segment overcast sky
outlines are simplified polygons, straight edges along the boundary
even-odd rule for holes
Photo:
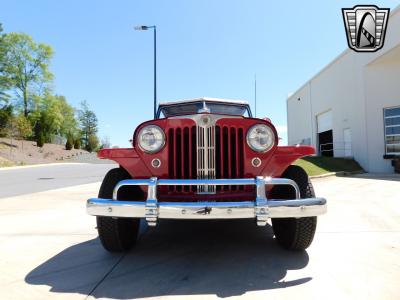
[[[99,118],[100,137],[109,136],[113,145],[128,146],[134,128],[140,123],[151,118],[153,113],[153,37],[151,32],[134,31],[133,27],[138,24],[157,25],[158,67],[158,100],[163,101],[194,98],[204,96],[248,100],[253,106],[254,96],[254,74],[257,74],[258,116],[271,118],[282,138],[282,144],[286,143],[286,98],[346,48],[347,44],[341,12],[341,7],[352,7],[357,4],[373,4],[394,9],[399,1],[375,1],[367,3],[352,1],[231,1],[70,1],[10,1],[0,0],[0,20],[6,32],[15,31],[30,34],[37,41],[46,43],[54,47],[55,53],[51,68],[55,75],[55,92],[65,95],[72,105],[77,106],[86,99]]]

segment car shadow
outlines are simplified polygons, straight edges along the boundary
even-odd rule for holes
[[[247,220],[236,221],[211,221],[206,222],[192,221],[163,221],[155,228],[147,228],[141,236],[135,249],[125,254],[110,254],[103,250],[98,239],[94,239],[69,247],[37,267],[25,276],[25,282],[34,285],[46,285],[51,287],[51,292],[89,294],[96,298],[126,299],[172,295],[199,295],[214,294],[220,297],[240,295],[250,291],[284,288],[306,283],[313,278],[303,277],[287,281],[283,280],[289,270],[297,270],[307,266],[309,259],[306,251],[294,252],[285,250],[279,247],[274,239],[271,227],[257,227],[254,223]]]

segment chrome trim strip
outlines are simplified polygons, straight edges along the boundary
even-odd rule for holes
[[[323,198],[312,198],[300,199],[300,191],[297,184],[292,180],[284,178],[280,178],[262,177],[261,176],[254,178],[226,179],[158,179],[154,177],[147,179],[133,179],[123,180],[118,183],[114,189],[113,194],[113,199],[106,199],[92,198],[87,201],[87,211],[90,215],[116,217],[126,217],[145,218],[147,222],[150,226],[155,226],[158,219],[225,219],[248,218],[255,218],[258,226],[265,226],[269,218],[277,218],[317,216],[326,213],[326,200]],[[167,186],[170,185],[201,185],[205,186],[228,185],[256,185],[256,199],[247,201],[233,202],[158,202],[157,197],[157,186]],[[116,201],[119,189],[124,186],[134,186],[141,185],[148,186],[148,196],[146,201]],[[266,194],[265,185],[289,185],[294,188],[296,199],[289,200],[267,199]]]
[[[269,218],[296,218],[316,216],[326,213],[327,209],[327,201],[323,198],[307,198],[298,200],[281,200],[269,199],[266,204],[268,210],[261,219],[257,219],[261,217],[255,213],[257,207],[254,201],[232,202],[164,202],[158,203],[158,214],[157,219],[233,219],[256,218],[258,226],[264,226]],[[143,218],[147,219],[145,202],[131,201],[116,201],[104,199],[92,198],[87,201],[87,210],[88,214],[96,216]]]
[[[203,115],[196,119],[195,118],[197,133],[197,179],[215,179],[216,174],[215,163],[215,126],[216,122],[219,118],[212,115]],[[198,185],[197,188],[197,194],[216,194],[216,186],[210,185]]]

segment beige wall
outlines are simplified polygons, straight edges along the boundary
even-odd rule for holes
[[[312,139],[312,124],[311,105],[310,96],[309,85],[307,85],[302,88],[296,93],[296,97],[291,97],[291,102],[286,104],[290,105],[290,110],[288,106],[287,117],[288,127],[296,127],[296,131],[288,131],[288,137],[289,145],[301,143],[303,139]]]

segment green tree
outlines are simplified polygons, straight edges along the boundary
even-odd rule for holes
[[[62,113],[63,118],[61,124],[59,132],[62,136],[67,136],[69,135],[74,136],[79,136],[78,122],[75,116],[76,112],[76,110],[70,105],[68,103],[65,97],[61,95],[57,95],[55,96],[58,102],[59,108]]]
[[[9,88],[9,79],[4,73],[4,64],[7,51],[7,48],[4,40],[5,38],[5,34],[3,34],[3,30],[1,22],[0,24],[0,110],[3,110],[6,106],[8,102],[9,98],[9,93],[8,95],[7,91]]]
[[[81,147],[80,137],[78,138],[76,138],[74,142],[74,149],[80,149]]]
[[[91,134],[88,139],[88,142],[86,148],[87,151],[92,152],[97,150],[99,146],[99,141],[96,135],[95,134]]]
[[[31,124],[27,118],[23,115],[20,115],[15,118],[15,125],[16,133],[16,137],[20,139],[20,140],[23,140],[31,136],[32,134],[32,128]],[[22,150],[24,145],[23,141],[22,142]]]
[[[85,149],[89,151],[88,149],[89,145],[89,139],[91,136],[95,136],[97,140],[97,144],[98,144],[98,140],[96,136],[96,135],[98,131],[98,120],[96,114],[91,110],[90,109],[87,102],[83,101],[81,104],[81,108],[78,113],[79,117],[80,127],[82,135],[82,138]],[[93,150],[95,149],[91,148],[93,152]]]
[[[4,40],[5,34],[3,34],[2,24],[0,22],[0,137],[3,137],[7,135],[7,126],[11,119],[13,111],[13,107],[9,103],[9,94],[6,92],[9,88],[9,79],[5,76],[4,71],[4,63],[6,55],[6,48]]]
[[[35,136],[37,137],[41,131],[43,135],[45,142],[51,142],[51,135],[59,133],[61,128],[64,116],[59,102],[57,97],[48,92],[46,92],[43,97],[34,97],[35,101],[35,109],[30,117],[31,121],[34,125],[35,129]]]
[[[55,134],[60,132],[61,130],[64,118],[63,112],[59,100],[55,95],[47,94],[42,100],[40,107],[40,113],[45,126],[47,130],[46,131],[50,134]]]
[[[7,136],[7,126],[11,120],[13,116],[13,110],[11,105],[8,105],[1,108],[0,109],[0,137],[4,137]]]
[[[27,118],[23,115],[19,115],[19,116],[15,118],[15,123],[16,129],[18,133],[18,138],[23,139],[25,139],[31,136],[32,134],[32,128],[31,124]]]
[[[43,133],[41,132],[40,131],[36,139],[37,145],[37,147],[41,147],[39,148],[43,147],[44,143],[45,143],[45,139]]]
[[[29,116],[30,121],[35,129],[35,136],[38,136],[39,132],[43,133],[46,142],[50,142],[53,135],[57,135],[65,137],[72,136],[72,137],[79,136],[80,132],[78,126],[78,122],[75,117],[75,109],[69,105],[65,97],[60,95],[54,95],[47,91],[43,96],[34,96],[34,108]]]
[[[72,135],[68,135],[67,138],[66,144],[65,146],[66,150],[71,150],[73,148],[74,144],[73,138]]]
[[[22,102],[22,110],[25,117],[28,117],[33,105],[33,95],[42,93],[50,84],[53,76],[49,69],[49,64],[54,52],[50,46],[40,43],[36,43],[29,35],[22,33],[8,33],[3,38],[3,44],[6,50],[3,60],[3,76],[9,80],[10,88],[15,92],[17,99]]]

